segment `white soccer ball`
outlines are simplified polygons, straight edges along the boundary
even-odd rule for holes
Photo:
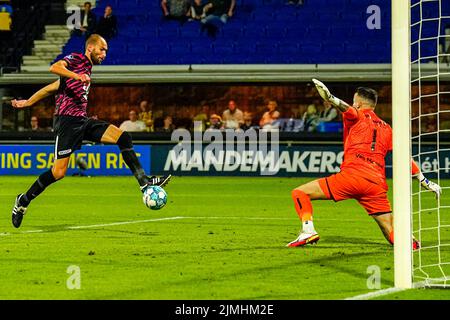
[[[165,206],[167,202],[167,194],[163,188],[158,186],[150,186],[145,189],[145,190],[143,194],[143,201],[145,205],[149,208],[153,210],[158,210]]]

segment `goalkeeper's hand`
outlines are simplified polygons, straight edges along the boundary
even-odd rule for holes
[[[441,194],[442,194],[442,188],[437,184],[429,180],[421,174],[418,177],[421,184],[424,188],[435,193],[436,200],[437,199],[439,199]]]
[[[320,95],[324,100],[329,102],[333,104],[335,106],[339,106],[341,102],[341,100],[332,95],[327,87],[320,81],[316,79],[312,79],[312,80],[316,87]]]

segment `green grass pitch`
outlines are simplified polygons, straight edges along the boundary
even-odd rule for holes
[[[16,195],[26,190],[36,177],[4,177],[0,177],[0,243],[0,299],[208,299],[287,299],[292,300],[315,299],[343,299],[374,291],[367,288],[368,266],[378,266],[381,273],[381,289],[393,287],[393,248],[386,242],[376,224],[354,200],[337,203],[330,201],[313,202],[315,226],[321,237],[317,245],[303,248],[286,248],[286,244],[297,236],[300,226],[290,195],[291,189],[311,179],[279,178],[174,177],[166,189],[169,195],[169,203],[161,211],[151,211],[143,205],[138,187],[133,177],[69,177],[51,186],[31,204],[20,229],[13,228],[10,219],[11,209]],[[382,297],[390,299],[450,299],[450,290],[410,290]],[[79,289],[71,289],[71,265],[80,271]],[[430,194],[421,203],[432,205],[434,200]],[[444,194],[441,204],[448,203],[450,194]],[[450,242],[447,233],[441,240]],[[448,213],[440,219],[450,220]],[[440,258],[450,261],[449,255]]]

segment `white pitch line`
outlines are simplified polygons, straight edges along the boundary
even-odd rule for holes
[[[367,300],[381,296],[393,293],[403,291],[408,289],[391,287],[391,288],[384,289],[371,292],[364,294],[359,295],[352,297],[346,298],[343,300]]]
[[[122,222],[109,223],[105,224],[88,225],[84,226],[78,226],[68,227],[65,229],[72,229],[70,230],[77,229],[93,228],[100,227],[113,226],[120,225],[135,224],[140,223],[153,222],[158,221],[173,220],[182,219],[186,217],[177,216],[177,217],[158,218],[156,219],[138,220]]]

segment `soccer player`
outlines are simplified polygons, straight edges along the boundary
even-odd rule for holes
[[[44,191],[46,187],[64,177],[68,167],[70,155],[81,147],[83,140],[112,144],[117,144],[125,161],[139,183],[142,193],[149,185],[156,185],[163,186],[168,183],[171,176],[148,177],[145,173],[134,150],[131,135],[127,132],[121,130],[115,126],[106,122],[87,117],[87,110],[88,97],[91,81],[90,77],[92,66],[100,64],[105,60],[108,49],[107,41],[99,35],[93,34],[85,42],[85,53],[73,53],[54,63],[50,68],[50,72],[60,76],[60,79],[46,86],[35,93],[27,100],[11,100],[13,108],[23,108],[32,106],[42,99],[56,93],[56,107],[54,120],[55,144],[55,160],[52,168],[41,174],[26,192],[19,194],[16,198],[12,213],[12,222],[15,228],[20,227],[24,215],[31,201]]]
[[[332,95],[326,86],[320,81],[313,79],[314,84],[322,98],[335,106],[343,115],[344,130],[343,134],[344,146],[344,159],[339,173],[304,184],[293,190],[292,195],[297,213],[302,221],[302,230],[297,239],[289,243],[287,247],[297,247],[314,243],[319,240],[319,236],[314,227],[312,216],[313,212],[311,200],[329,200],[340,201],[348,199],[356,199],[377,223],[386,239],[393,245],[394,241],[392,211],[387,195],[388,187],[386,183],[385,170],[385,155],[392,150],[392,130],[390,126],[376,115],[374,111],[377,103],[377,92],[370,88],[361,87],[357,89],[351,106]],[[412,174],[419,179],[423,187],[435,193],[437,198],[441,195],[442,191],[439,185],[425,178],[413,160],[412,163]],[[413,238],[413,249],[420,248],[420,243]]]

